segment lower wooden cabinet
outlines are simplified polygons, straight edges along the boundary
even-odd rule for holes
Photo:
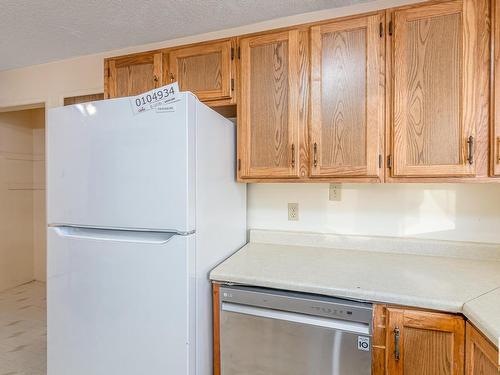
[[[469,323],[467,323],[466,332],[466,375],[496,375],[500,374],[499,354],[497,348],[493,345],[474,327]]]
[[[457,315],[400,308],[392,308],[388,307],[386,313],[386,375],[464,375],[465,319]]]

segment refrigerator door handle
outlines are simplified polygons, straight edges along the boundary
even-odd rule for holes
[[[156,244],[164,244],[170,240],[170,239],[179,234],[172,232],[135,231],[127,230],[104,229],[83,227],[63,226],[59,226],[57,227],[53,227],[58,236],[101,241],[110,241],[133,242]]]

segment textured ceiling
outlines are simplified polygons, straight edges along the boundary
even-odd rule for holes
[[[87,54],[100,52],[218,30],[291,15],[364,2],[369,0],[180,0],[27,0],[0,0],[0,70],[4,70],[31,65]]]

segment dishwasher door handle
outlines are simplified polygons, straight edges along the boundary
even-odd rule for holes
[[[278,320],[298,323],[308,325],[338,330],[363,335],[370,335],[369,324],[341,320],[297,313],[245,305],[238,304],[227,302],[222,302],[221,307],[222,311]]]

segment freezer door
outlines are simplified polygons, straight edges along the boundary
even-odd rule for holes
[[[183,232],[194,231],[195,175],[195,99],[190,93],[180,93],[181,100],[174,104],[172,112],[157,112],[153,110],[134,115],[128,98],[124,98],[51,109],[48,114],[47,163],[48,175],[48,224],[57,224],[109,228],[148,229]]]
[[[69,228],[48,228],[48,239],[48,375],[104,375],[171,374],[188,375],[194,372],[193,356],[188,353],[194,349],[194,282],[194,235],[184,236],[161,233],[145,233]]]

